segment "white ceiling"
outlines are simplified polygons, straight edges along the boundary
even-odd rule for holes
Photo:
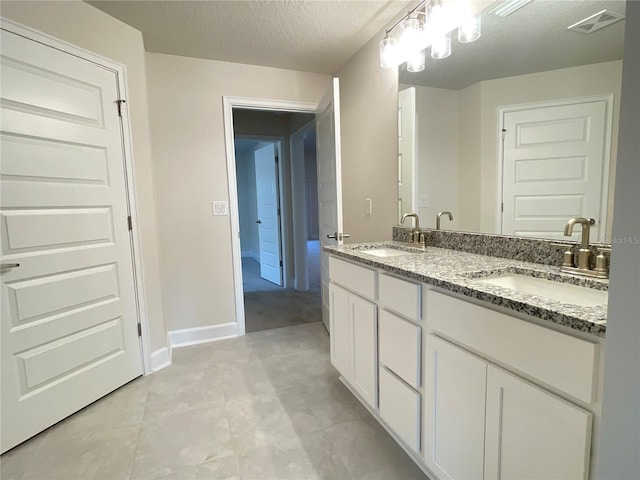
[[[332,74],[376,34],[384,28],[401,13],[417,2],[404,0],[352,0],[344,1],[322,0],[268,0],[186,1],[147,0],[143,1],[87,1],[93,6],[142,31],[146,50],[152,52],[328,74]]]
[[[430,59],[430,49],[426,51],[427,58],[425,71],[418,73],[410,73],[400,66],[400,82],[405,84],[420,85],[457,90],[484,80],[499,78],[622,59],[624,40],[624,20],[587,35],[567,30],[569,26],[604,9],[625,14],[625,4],[624,0],[596,1],[592,0],[535,0],[504,19],[488,13],[497,5],[490,5],[482,14],[482,34],[480,39],[470,44],[460,44],[452,34],[452,54],[448,58],[437,60]]]

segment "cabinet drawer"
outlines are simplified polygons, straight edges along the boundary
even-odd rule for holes
[[[362,267],[353,264],[336,258],[331,256],[329,260],[330,278],[332,282],[337,283],[358,294],[368,299],[375,300],[375,271]]]
[[[428,327],[443,335],[484,355],[491,360],[502,363],[513,369],[567,393],[578,399],[591,403],[595,402],[596,377],[597,373],[596,368],[599,352],[598,344],[584,340],[533,324],[523,320],[443,294],[429,290],[427,294],[426,318]]]
[[[420,394],[412,389],[396,378],[383,367],[381,367],[379,373],[379,389],[380,415],[383,420],[411,449],[417,453],[420,451],[420,412],[421,398]]]
[[[421,310],[420,306],[421,300],[421,285],[383,274],[379,274],[379,304],[412,320],[419,321],[421,317]]]
[[[379,359],[384,365],[414,388],[419,388],[421,377],[420,365],[421,361],[421,327],[382,309],[379,314]]]

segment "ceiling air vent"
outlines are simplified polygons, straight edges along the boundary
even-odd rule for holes
[[[501,17],[505,17],[510,15],[516,11],[530,3],[533,0],[507,0],[489,12],[491,14]]]
[[[587,34],[592,33],[615,23],[625,18],[622,14],[605,9],[568,27],[568,29],[577,32]]]

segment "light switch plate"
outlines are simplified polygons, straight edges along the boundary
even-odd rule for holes
[[[428,208],[429,206],[429,196],[425,195],[423,196],[419,196],[419,207],[424,208]]]
[[[224,216],[228,215],[228,202],[224,201],[216,201],[212,202],[212,215],[215,216]]]
[[[372,199],[370,198],[366,198],[365,201],[365,214],[370,215],[372,215]]]

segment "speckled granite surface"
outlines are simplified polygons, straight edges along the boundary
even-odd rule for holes
[[[430,246],[424,251],[399,242],[384,242],[380,243],[355,244],[338,247],[323,247],[328,253],[435,286],[511,310],[527,314],[537,318],[601,337],[605,337],[607,308],[606,304],[590,307],[583,307],[564,303],[481,282],[480,278],[507,273],[518,273],[608,291],[608,281],[603,280],[580,278],[560,273],[557,267],[439,248]],[[406,255],[382,258],[368,254],[367,250],[387,247],[397,248],[408,251]]]
[[[553,244],[576,245],[576,241],[535,239],[524,237],[477,233],[427,229],[420,229],[425,232],[427,245],[435,247],[528,262],[545,265],[561,265],[563,252],[567,249]],[[411,229],[403,227],[393,227],[393,241],[406,242]],[[611,244],[592,243],[591,248],[593,254],[591,258],[595,261],[597,247],[602,246],[610,247]]]

